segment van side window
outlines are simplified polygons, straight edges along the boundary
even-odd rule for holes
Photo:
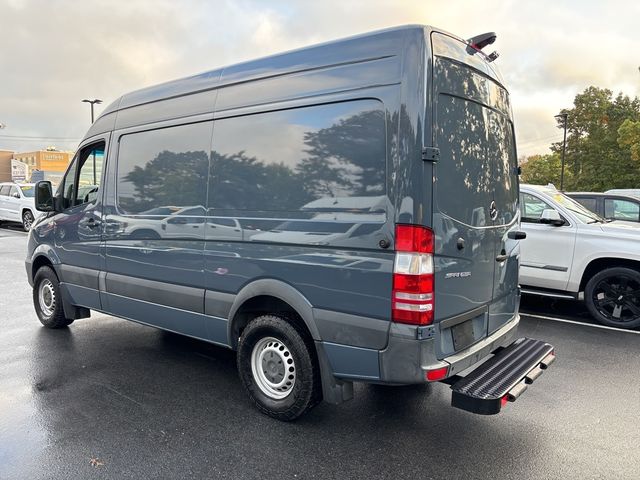
[[[209,154],[213,122],[203,122],[140,132],[124,135],[120,138],[117,165],[117,203],[120,210],[128,214],[155,214],[159,208],[166,207],[174,211],[193,206],[192,214],[204,215],[204,206],[206,202]]]
[[[88,146],[82,149],[73,162],[64,179],[61,185],[62,198],[62,207],[65,209],[88,203],[93,203],[97,200],[104,158],[105,142],[101,142]]]
[[[0,188],[0,195],[4,196],[8,196],[10,187],[9,185],[1,185]]]
[[[554,208],[535,196],[525,193],[521,193],[520,197],[521,221],[529,223],[539,223],[540,218],[544,209]]]
[[[314,201],[334,198],[383,196],[386,192],[386,134],[384,113],[380,102],[373,100],[360,100],[326,105],[321,105],[215,120],[212,159],[212,170],[208,207],[216,209],[298,212]],[[363,199],[362,204],[372,204]],[[350,201],[352,208],[357,202]]]

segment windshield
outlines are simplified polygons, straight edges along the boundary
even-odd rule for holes
[[[34,186],[28,185],[20,186],[20,187],[24,196],[30,198],[34,197],[35,193],[35,191]]]
[[[559,192],[550,194],[554,201],[575,215],[581,222],[586,223],[606,222],[606,220],[595,213],[588,210],[579,203],[571,198]]]

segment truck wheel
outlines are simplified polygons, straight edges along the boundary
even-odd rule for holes
[[[25,210],[22,215],[22,223],[24,231],[29,232],[34,221],[34,217],[30,210]]]
[[[33,298],[34,306],[37,314],[40,321],[45,327],[54,329],[66,327],[72,323],[73,319],[67,319],[64,314],[59,285],[57,277],[55,273],[50,267],[44,266],[39,269],[34,277]]]
[[[244,330],[239,341],[237,363],[240,377],[247,392],[259,410],[263,413],[279,420],[290,421],[295,419],[317,404],[321,394],[319,371],[314,355],[313,344],[306,341],[296,328],[281,317],[273,315],[266,315],[255,318]]]
[[[620,267],[606,268],[592,277],[588,282],[585,289],[585,302],[591,314],[596,320],[605,325],[626,328],[635,328],[640,326],[640,272],[630,268]]]

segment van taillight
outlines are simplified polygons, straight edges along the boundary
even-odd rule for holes
[[[433,232],[428,228],[417,225],[396,225],[395,239],[396,253],[394,266],[392,300],[392,320],[400,323],[420,325],[427,325],[432,323],[434,306],[433,259],[434,243]]]

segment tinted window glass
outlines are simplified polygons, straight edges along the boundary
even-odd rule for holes
[[[496,225],[509,223],[514,219],[517,209],[518,198],[517,187],[517,166],[512,125],[508,118],[476,103],[447,95],[440,95],[438,103],[438,145],[441,159],[437,166],[437,204],[440,211],[453,218],[469,225],[482,227],[492,223],[488,213],[491,202],[495,201],[497,210]]]
[[[510,121],[502,115],[492,111],[488,111],[488,118],[489,148],[487,153],[493,161],[494,175],[494,198],[498,211],[498,215],[494,224],[509,224],[513,219],[518,209],[518,193],[517,162],[514,143],[513,127]]]
[[[573,199],[589,210],[597,213],[597,199],[592,197],[572,197]]]
[[[468,225],[483,227],[492,223],[487,210],[493,200],[494,182],[494,168],[487,154],[487,139],[486,120],[487,110],[478,104],[450,96],[440,95],[438,105],[438,146],[440,150],[440,160],[436,166],[437,178],[437,194],[436,199],[438,210],[455,219]]]
[[[212,158],[212,177],[209,198],[210,207],[222,209],[265,211],[299,211],[311,202],[322,198],[338,202],[347,197],[378,197],[385,194],[386,161],[385,122],[381,103],[370,100],[316,106],[217,120],[215,124]],[[358,200],[346,200],[357,207]]]
[[[7,196],[9,192],[10,186],[8,185],[3,185],[1,186],[0,187],[0,195]]]
[[[638,221],[640,217],[640,205],[637,203],[625,200],[617,199],[605,199],[605,217],[611,219],[630,221]]]
[[[124,213],[135,214],[152,211],[163,213],[167,211],[175,211],[187,207],[199,207],[199,212],[204,213],[204,206],[206,202],[207,176],[209,165],[209,149],[212,131],[212,121],[123,135],[120,140],[117,169],[118,178],[117,191],[118,206]]]
[[[13,186],[11,186],[9,191],[8,195],[12,197],[17,194],[18,194],[18,190],[17,187]]]

